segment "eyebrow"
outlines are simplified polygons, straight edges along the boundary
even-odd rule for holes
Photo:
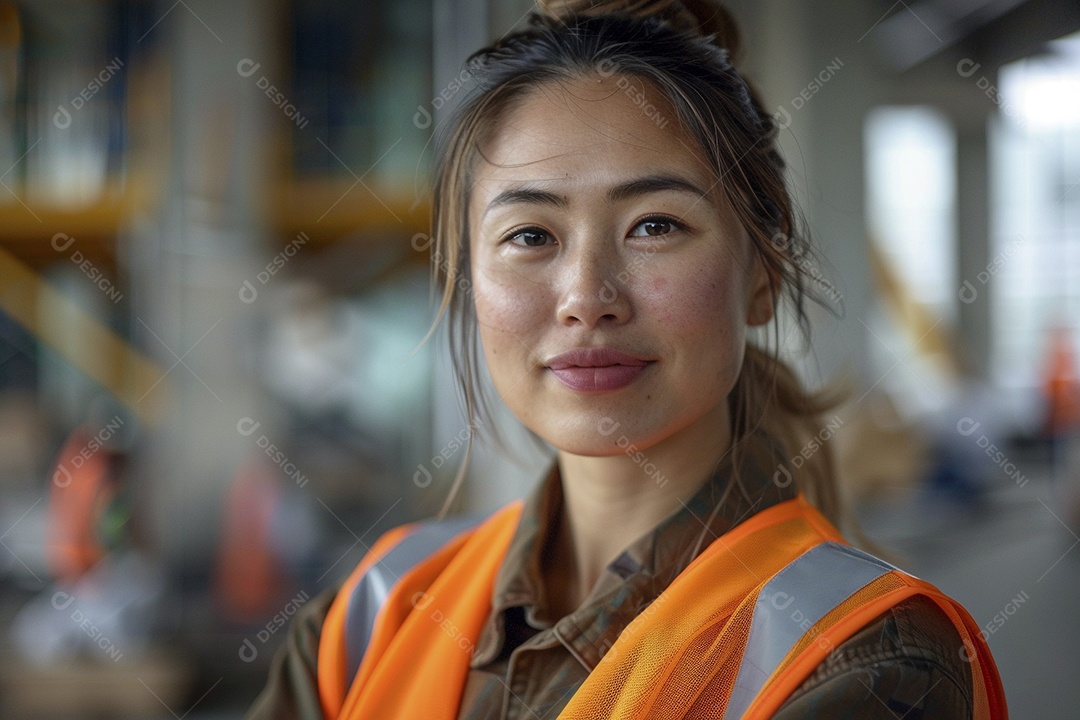
[[[660,192],[673,191],[691,194],[713,204],[708,193],[689,180],[675,175],[651,175],[618,184],[608,192],[608,202],[613,203]],[[526,186],[504,190],[494,197],[485,210],[486,214],[499,207],[516,204],[546,205],[558,208],[566,208],[569,204],[568,197],[551,192]]]
[[[692,194],[698,198],[709,200],[708,193],[689,180],[675,175],[651,175],[624,183],[616,186],[610,190],[608,195],[609,201],[613,203],[649,194],[668,191],[674,191]]]

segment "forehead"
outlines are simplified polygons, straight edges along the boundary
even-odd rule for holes
[[[481,202],[509,182],[555,183],[568,191],[601,190],[616,182],[632,177],[667,171],[690,177],[704,188],[713,187],[712,174],[695,142],[681,128],[671,104],[655,85],[636,77],[594,75],[538,85],[506,112],[483,143],[475,169],[474,202]]]

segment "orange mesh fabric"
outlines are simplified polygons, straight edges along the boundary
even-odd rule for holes
[[[381,536],[361,562],[347,578],[334,600],[323,623],[318,650],[317,669],[319,693],[323,713],[326,718],[337,718],[352,680],[346,676],[345,620],[352,591],[368,569],[383,557],[412,530],[413,525],[405,525],[394,529]]]
[[[826,540],[843,541],[828,521],[801,497],[762,511],[712,543],[672,584],[625,629],[558,717],[567,720],[722,717],[744,656],[758,596],[765,583],[804,552]],[[468,672],[468,662],[481,626],[490,611],[491,587],[521,513],[515,504],[443,548],[399,579],[377,618],[371,645],[342,703],[335,683],[344,681],[344,619],[339,606],[347,602],[348,592],[339,594],[321,638],[332,647],[319,649],[320,688],[328,718],[454,719]],[[926,594],[944,608],[971,651],[978,720],[1006,718],[999,678],[979,630],[963,608],[928,584],[894,571],[869,584],[828,614],[797,643],[745,713],[744,720],[763,720],[773,713],[830,651],[890,607],[915,594]],[[340,678],[323,684],[323,670]]]
[[[693,687],[685,689],[686,695],[672,697],[666,705],[665,713],[660,713],[658,717],[680,717],[679,712],[685,712],[685,717],[694,718],[721,717],[729,699],[738,674],[748,637],[758,593],[753,593],[738,608],[720,634],[713,638],[712,646],[701,657],[709,659],[698,668],[686,668],[693,673]],[[692,651],[686,655],[689,663],[693,663]]]
[[[804,552],[824,540],[838,540],[839,534],[817,511],[800,499],[769,508],[713,543],[648,610],[626,630],[571,701],[559,718],[617,718],[621,719],[721,717],[733,690],[752,623],[754,606],[763,583]],[[784,682],[769,681],[743,719],[764,720],[771,716],[797,686],[831,650],[883,612],[916,592],[930,592],[944,605],[963,636],[966,612],[927,583],[892,572],[852,596],[841,608],[827,615],[827,631],[805,637],[782,664]],[[1005,718],[1004,704],[986,700],[981,679],[976,684],[978,720]],[[975,648],[973,666],[976,676],[985,676],[996,683],[996,671],[984,673],[980,667],[993,662],[985,648]],[[729,620],[725,620],[725,608],[736,607]]]
[[[749,631],[753,607],[760,587],[790,561],[821,541],[801,518],[802,509],[794,500],[766,509],[714,542],[625,630],[558,717],[564,719],[683,717],[702,691],[716,677],[724,678],[714,693],[724,705],[736,677]],[[719,633],[713,629],[724,616],[724,608],[736,608]]]
[[[479,631],[490,610],[491,587],[520,517],[521,504],[516,502],[494,515],[473,531],[467,531],[408,572],[395,584],[377,617],[371,642],[337,719],[344,720],[383,718],[454,720]]]

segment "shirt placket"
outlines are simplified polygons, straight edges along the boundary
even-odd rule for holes
[[[557,694],[552,693],[551,683],[559,681],[540,669],[566,666],[557,662],[545,661],[545,654],[562,652],[562,647],[551,631],[545,632],[513,651],[509,659],[506,677],[504,681],[502,708],[499,717],[504,720],[551,720],[556,716],[551,710],[562,704],[561,700],[571,695],[586,675],[585,671],[572,677],[567,675],[566,692]]]

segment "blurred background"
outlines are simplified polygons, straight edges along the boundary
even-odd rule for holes
[[[461,70],[466,55],[523,22],[532,5],[524,0],[274,0],[0,0],[0,648],[0,715],[4,718],[237,718],[257,694],[289,620],[303,604],[344,577],[381,532],[398,523],[437,512],[460,461],[469,430],[458,405],[441,333],[417,351],[433,317],[427,262],[431,135],[471,82]],[[823,258],[808,268],[819,286],[812,348],[792,337],[787,350],[810,385],[847,378],[854,391],[815,439],[838,455],[845,494],[868,535],[967,606],[996,654],[1014,718],[1076,717],[1080,671],[1080,477],[1078,347],[1080,308],[1080,6],[1072,0],[729,1],[746,37],[744,69],[776,114],[793,186]],[[509,458],[488,445],[477,447],[459,510],[488,511],[528,491],[548,462],[503,413],[496,421],[520,451]]]

